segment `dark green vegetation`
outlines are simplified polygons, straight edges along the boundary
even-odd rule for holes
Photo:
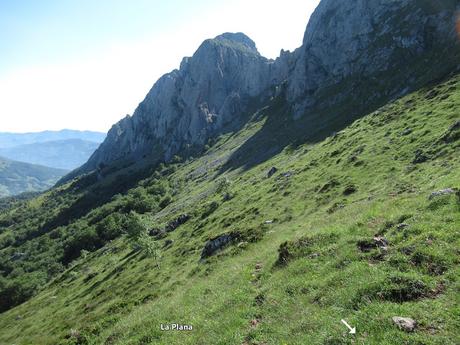
[[[74,169],[86,162],[91,155],[99,146],[99,142],[95,142],[78,139],[67,139],[65,140],[51,141],[28,144],[5,148],[0,148],[0,155],[7,158],[27,163],[36,164],[54,168],[70,170]]]
[[[38,165],[14,161],[0,157],[0,198],[18,194],[24,192],[42,191],[49,188],[55,184],[67,171],[62,169],[56,169]]]
[[[223,135],[203,156],[162,166],[152,171],[137,166],[106,168],[103,180],[96,175],[88,175],[30,200],[17,201],[6,207],[0,217],[0,271],[0,307],[4,310],[25,301],[0,315],[0,343],[31,344],[432,344],[458,344],[460,320],[458,303],[459,281],[460,182],[460,77],[454,76],[439,84],[422,89],[361,118],[335,134],[286,146],[280,124],[273,126],[268,122],[279,107],[277,101],[257,115],[239,133]],[[244,161],[242,146],[250,147],[252,158],[267,151],[267,143],[272,147],[281,146],[279,152],[259,161]],[[417,321],[417,328],[409,334],[392,323],[392,316],[410,317]],[[194,331],[186,333],[160,331],[160,323],[193,324]],[[357,327],[357,335],[348,335],[341,318]],[[301,126],[291,126],[292,136],[302,138]],[[266,175],[273,166],[278,169],[270,178]]]

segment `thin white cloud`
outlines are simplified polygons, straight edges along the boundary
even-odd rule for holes
[[[281,48],[292,49],[300,46],[308,18],[319,1],[291,0],[287,1],[257,0],[248,1],[238,0],[208,12],[204,12],[170,31],[160,33],[136,42],[121,42],[112,45],[110,49],[83,58],[77,57],[73,60],[47,66],[31,66],[15,70],[0,78],[0,131],[35,131],[48,129],[55,130],[65,128],[108,131],[110,126],[128,113],[132,113],[156,80],[163,74],[179,66],[182,57],[191,55],[205,38],[213,37],[223,32],[243,31],[254,40],[263,55],[273,58],[277,56]]]

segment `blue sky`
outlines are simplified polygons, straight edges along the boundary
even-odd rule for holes
[[[158,77],[178,67],[183,56],[190,56],[203,40],[228,31],[242,31],[254,39],[261,53],[267,57],[276,58],[281,48],[293,50],[300,45],[308,18],[320,0],[240,0],[224,1],[220,0],[168,1],[146,0],[0,0],[0,117],[0,131],[12,131],[19,132],[69,128],[107,131],[114,122],[133,112]]]
[[[172,28],[179,23],[183,23],[199,12],[213,7],[217,2],[206,0],[195,0],[191,2],[176,0],[161,1],[143,0],[23,0],[14,1],[2,0],[0,4],[0,39],[2,50],[0,57],[0,72],[25,64],[51,63],[78,56],[91,54],[96,51],[100,51],[115,43],[122,41],[137,40]]]

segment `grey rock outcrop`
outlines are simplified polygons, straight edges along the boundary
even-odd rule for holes
[[[447,0],[436,1],[416,0],[352,0],[348,1],[322,0],[312,16],[305,33],[302,47],[298,50],[294,69],[289,75],[287,95],[288,100],[293,106],[294,116],[300,116],[315,103],[317,91],[336,84],[347,78],[355,78],[359,84],[369,78],[377,77],[377,73],[388,72],[396,73],[404,85],[393,82],[387,84],[395,96],[407,93],[416,82],[413,67],[419,58],[438,49],[437,45],[455,44],[455,16],[457,4]]]
[[[224,127],[237,120],[247,107],[248,102],[263,95],[269,84],[271,62],[259,54],[253,41],[242,33],[226,33],[215,38],[204,41],[192,57],[183,59],[179,69],[165,75],[157,81],[132,116],[128,116],[113,126],[109,132],[106,140],[89,160],[83,170],[96,169],[100,164],[107,164],[118,159],[131,158],[135,159],[156,151],[161,159],[168,160],[183,148],[203,145],[211,136],[217,133]]]
[[[242,33],[227,33],[205,41],[192,57],[184,58],[179,69],[165,75],[157,81],[132,116],[128,116],[113,126],[104,142],[84,166],[70,177],[106,166],[117,160],[137,160],[148,156],[160,161],[168,161],[176,154],[204,146],[208,139],[221,133],[226,128],[234,128],[254,100],[262,102],[274,96],[284,95],[294,117],[301,117],[314,107],[329,107],[348,97],[362,97],[364,104],[398,97],[452,69],[459,68],[457,58],[444,64],[454,46],[458,48],[455,12],[460,8],[458,1],[442,0],[322,0],[312,16],[305,33],[302,46],[293,52],[281,51],[281,56],[274,61],[266,59],[259,54],[253,41]]]
[[[204,259],[213,255],[218,251],[223,249],[224,248],[238,237],[238,235],[234,233],[230,233],[228,234],[224,234],[216,237],[207,241],[202,251],[201,255],[201,259]]]
[[[433,192],[432,192],[429,197],[429,200],[435,199],[437,197],[453,194],[454,194],[459,191],[455,188],[448,188]]]

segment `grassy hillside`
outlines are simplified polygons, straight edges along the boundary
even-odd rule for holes
[[[284,127],[270,125],[267,120],[277,108],[276,103],[257,114],[241,132],[220,137],[202,157],[161,167],[153,172],[144,171],[142,180],[133,186],[136,176],[130,167],[104,178],[90,175],[3,211],[0,217],[0,271],[0,306],[5,310],[17,306],[0,314],[0,344],[246,344],[458,344],[460,321],[458,302],[459,287],[460,171],[460,77],[455,76],[439,85],[423,89],[385,106],[326,138],[285,146]],[[402,331],[392,321],[393,316],[412,317],[418,324],[413,332]],[[194,330],[184,332],[162,331],[159,325],[168,323],[192,324]],[[349,335],[341,319],[357,327],[357,335]],[[242,147],[250,147],[253,159],[245,164]],[[226,245],[220,250],[215,250],[216,238]],[[301,132],[303,127],[294,125],[290,130]],[[279,148],[267,155],[270,146]],[[263,131],[265,140],[256,140]]]
[[[98,147],[100,143],[78,139],[67,139],[63,140],[51,141],[29,144],[5,148],[0,148],[0,155],[7,158],[16,160],[27,163],[43,165],[49,167],[68,170],[74,169],[85,163],[91,155]]]
[[[14,161],[0,157],[0,197],[5,197],[15,195],[26,192],[42,191],[51,187],[56,183],[58,179],[68,172],[62,169],[57,169],[21,162]]]

